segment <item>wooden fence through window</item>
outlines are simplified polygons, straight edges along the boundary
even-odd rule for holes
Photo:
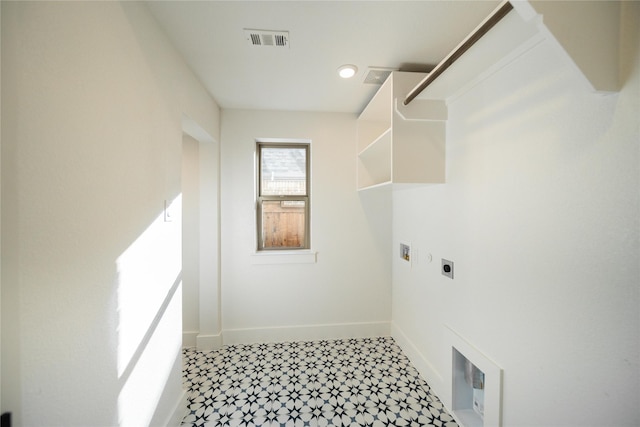
[[[290,201],[264,201],[262,207],[263,212],[262,221],[264,244],[264,248],[305,248],[305,213],[304,202]]]

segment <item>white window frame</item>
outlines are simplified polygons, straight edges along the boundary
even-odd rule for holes
[[[282,263],[316,263],[316,254],[311,251],[311,160],[312,153],[311,141],[307,139],[256,139],[255,150],[255,174],[256,180],[255,193],[256,219],[255,223],[256,237],[256,253],[259,257],[254,257],[253,264]],[[261,191],[261,147],[295,147],[306,148],[306,196],[262,196]],[[267,248],[263,247],[262,224],[262,202],[271,200],[289,201],[300,200],[305,202],[305,243],[304,247],[295,248],[291,247]]]

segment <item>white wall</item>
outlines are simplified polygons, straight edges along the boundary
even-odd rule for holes
[[[409,239],[423,254],[432,253],[435,261],[428,263],[425,257],[411,269],[395,256],[393,263],[393,329],[437,392],[446,390],[452,350],[446,347],[445,326],[449,326],[503,369],[503,422],[504,426],[547,425],[567,426],[638,425],[640,320],[638,316],[640,272],[639,225],[639,135],[638,126],[640,90],[639,3],[623,3],[622,79],[624,86],[618,95],[602,96],[587,91],[563,58],[545,42],[450,103],[447,130],[447,184],[395,192],[393,206],[393,243]],[[440,275],[440,258],[454,260],[454,281]]]
[[[2,229],[11,231],[2,235],[2,410],[14,411],[16,425],[113,426],[178,424],[181,414],[173,412],[185,399],[181,384],[181,262],[180,185],[183,115],[188,115],[212,136],[218,137],[218,107],[175,52],[141,3],[103,2],[2,2],[2,105]],[[175,221],[163,222],[163,200],[174,200]]]
[[[187,115],[183,115],[182,123],[184,134],[182,173],[183,209],[188,217],[183,222],[185,234],[183,238],[183,272],[189,277],[184,280],[183,322],[183,345],[189,347],[195,346],[201,349],[213,349],[221,347],[220,278],[220,223],[219,176],[220,152],[219,135],[210,133]]]
[[[221,343],[221,299],[220,276],[220,147],[218,135],[214,138],[204,138],[200,140],[198,152],[199,162],[199,215],[200,219],[199,242],[199,267],[200,271],[198,300],[199,306],[199,330],[196,343],[199,348],[212,349],[220,347]]]
[[[183,270],[183,311],[182,315],[183,345],[189,347],[196,346],[198,333],[200,329],[199,314],[200,260],[199,256],[200,246],[200,205],[199,142],[193,138],[185,134],[183,138],[182,163],[182,205],[183,209],[182,222],[183,241],[182,248]]]
[[[2,309],[2,262],[1,249],[2,245],[0,243],[0,385],[2,384]],[[1,222],[1,216],[2,184],[1,151],[2,153],[1,132],[1,119],[0,122],[0,237],[2,233],[1,228],[2,220]],[[2,53],[1,44],[1,33],[2,35],[1,26],[1,13],[2,9],[0,6],[0,94],[2,93],[1,88],[1,62],[1,51]],[[2,387],[0,386],[0,414],[4,413],[3,412],[2,407]]]
[[[355,115],[346,114],[223,110],[221,141],[221,221],[222,315],[224,342],[299,339],[389,333],[390,307],[390,273],[387,242],[379,240],[379,226],[390,228],[389,206],[380,205],[364,210],[363,205],[377,203],[371,197],[361,196],[355,191]],[[261,265],[251,263],[255,248],[254,154],[256,138],[302,138],[312,140],[311,217],[311,247],[317,254],[317,263]]]

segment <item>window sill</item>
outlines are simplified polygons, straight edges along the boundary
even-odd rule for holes
[[[302,251],[271,251],[257,252],[251,255],[251,263],[255,265],[276,264],[309,264],[317,262],[317,252],[309,250],[304,250]]]

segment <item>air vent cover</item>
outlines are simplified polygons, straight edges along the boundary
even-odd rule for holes
[[[390,68],[376,68],[370,67],[366,75],[363,84],[375,84],[380,85],[384,82],[394,69]]]
[[[283,31],[259,30],[255,29],[244,29],[245,37],[250,46],[259,47],[268,47],[289,48],[289,31]]]

